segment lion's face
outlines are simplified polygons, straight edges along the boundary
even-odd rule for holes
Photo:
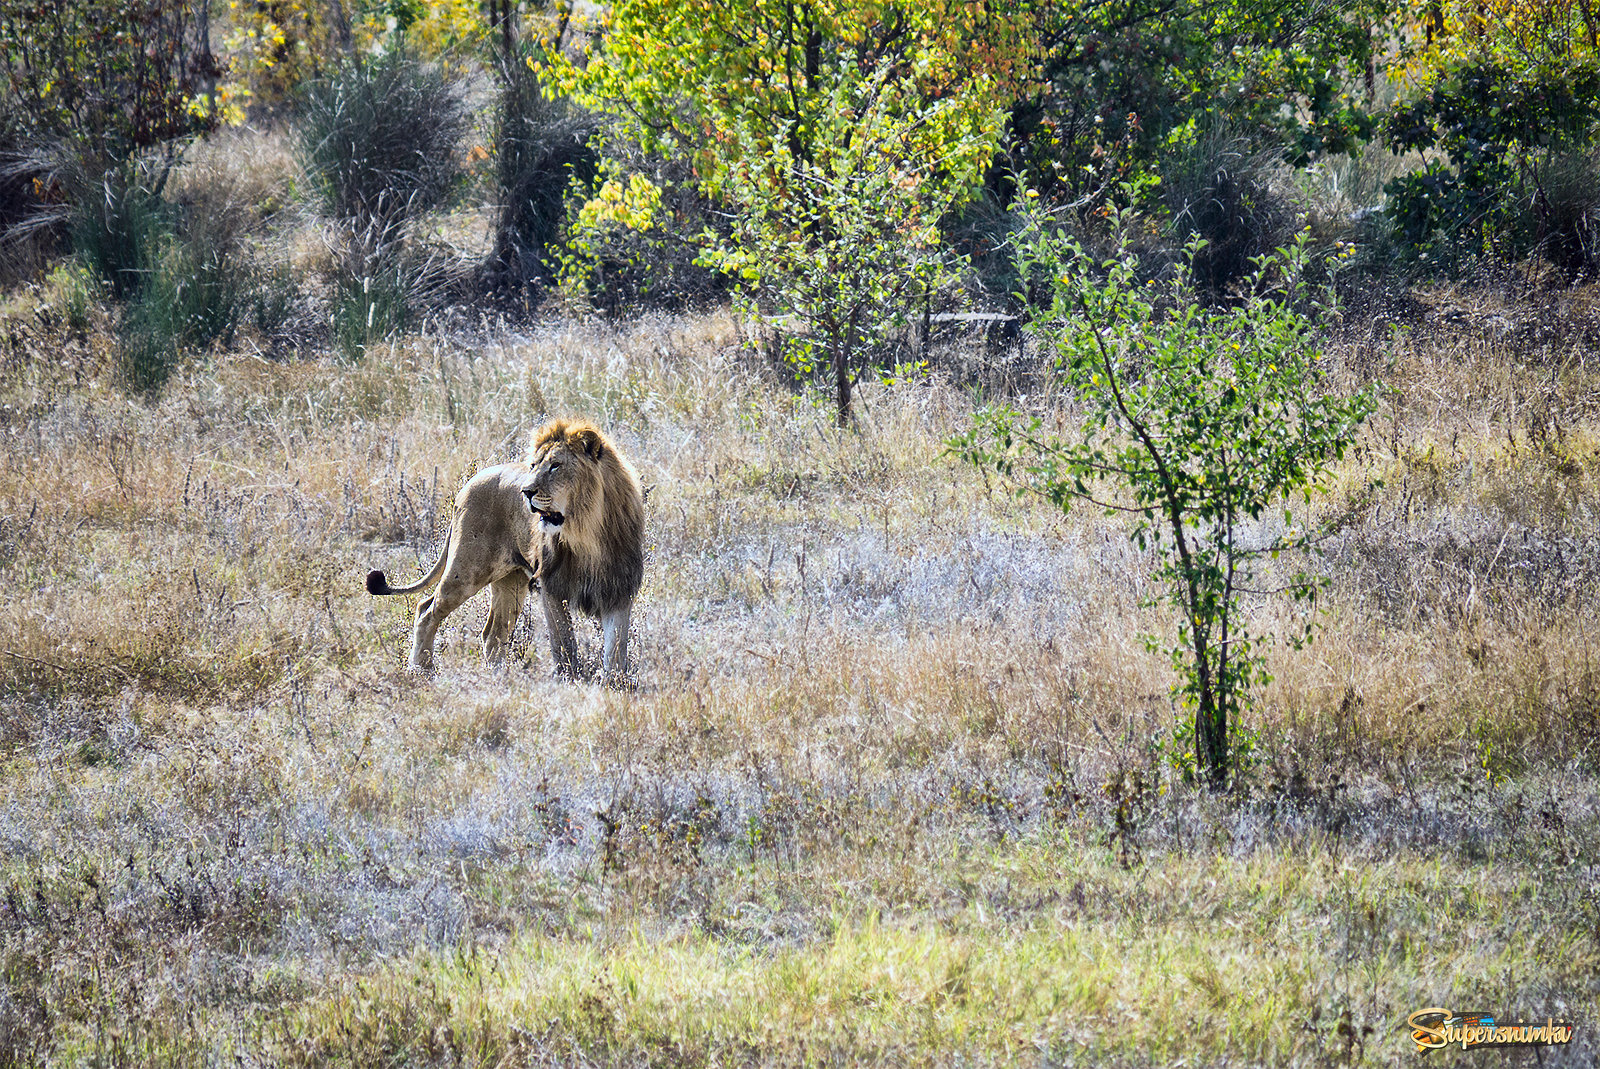
[[[570,517],[580,516],[594,504],[593,499],[601,483],[599,464],[604,446],[598,434],[585,425],[572,428],[556,425],[555,432],[541,436],[531,457],[532,477],[524,491],[531,509],[539,515],[541,527],[548,533],[559,530]]]

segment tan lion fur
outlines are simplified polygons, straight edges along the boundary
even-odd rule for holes
[[[492,602],[482,634],[484,659],[493,664],[501,660],[536,573],[538,551],[535,525],[523,491],[531,475],[527,464],[509,464],[486,468],[472,477],[456,496],[453,523],[442,552],[430,572],[415,583],[400,588],[390,587],[382,570],[369,572],[365,588],[373,595],[410,594],[439,584],[436,590],[419,601],[408,662],[413,669],[426,671],[432,668],[435,636],[444,619],[486,586],[492,586]]]
[[[627,639],[632,606],[643,575],[643,494],[633,467],[596,426],[585,421],[556,420],[535,431],[526,463],[495,466],[475,474],[457,496],[453,524],[442,554],[428,574],[413,584],[394,589],[376,569],[367,575],[366,590],[375,595],[414,593],[438,584],[438,590],[419,602],[409,658],[410,667],[424,672],[432,667],[434,638],[445,617],[486,586],[493,587],[490,613],[482,634],[485,660],[493,664],[501,660],[530,588],[540,589],[556,665],[563,674],[576,674],[578,663],[569,607],[600,619],[604,631],[603,678],[614,679],[627,671]]]

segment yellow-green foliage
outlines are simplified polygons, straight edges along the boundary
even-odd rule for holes
[[[1586,0],[1488,0],[1481,2],[1413,3],[1403,7],[1405,32],[1400,60],[1391,73],[1403,85],[1427,87],[1440,73],[1460,64],[1507,63],[1514,69],[1586,61],[1600,57],[1600,16]]]

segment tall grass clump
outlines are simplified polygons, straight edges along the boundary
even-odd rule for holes
[[[502,290],[519,288],[532,281],[549,282],[555,275],[546,250],[559,238],[564,219],[564,203],[569,184],[593,181],[598,157],[588,143],[599,125],[595,116],[564,100],[547,95],[524,55],[502,65],[496,117],[496,179],[500,206],[490,270],[490,285]]]
[[[407,323],[411,274],[406,263],[391,250],[380,246],[353,270],[341,271],[334,280],[331,317],[332,334],[335,350],[349,360],[357,358],[371,345],[398,334]]]
[[[67,188],[72,206],[68,224],[70,243],[77,256],[106,283],[113,298],[121,302],[140,296],[150,270],[173,231],[172,212],[161,196],[169,170],[146,159],[134,158],[108,163],[86,155],[69,159],[59,172],[59,178]]]
[[[346,61],[327,79],[311,83],[306,91],[298,128],[302,159],[323,212],[332,220],[398,223],[446,203],[462,178],[457,149],[471,116],[460,93],[438,67],[415,60],[401,50],[383,55]]]
[[[25,152],[26,141],[24,123],[16,114],[16,107],[0,104],[0,284],[32,275],[41,268],[58,235],[46,220],[39,219],[44,206],[39,194],[44,187],[45,170]]]
[[[298,132],[302,160],[322,211],[339,228],[342,250],[335,268],[333,322],[337,342],[346,357],[357,355],[370,342],[400,329],[407,317],[405,249],[408,227],[419,216],[448,202],[463,178],[456,149],[472,118],[459,90],[438,68],[398,51],[374,57],[355,57],[343,63],[330,78],[310,84],[305,94]],[[374,285],[382,297],[374,302]]]
[[[1195,253],[1189,267],[1197,285],[1216,295],[1251,272],[1254,259],[1289,243],[1298,224],[1298,214],[1276,180],[1283,167],[1280,157],[1240,131],[1221,125],[1200,131],[1193,141],[1177,150],[1164,164],[1160,189],[1176,237],[1185,243],[1197,235],[1207,243]]]
[[[172,158],[144,156],[106,163],[90,152],[73,156],[56,172],[69,194],[67,228],[74,254],[87,270],[104,282],[107,294],[121,307],[119,336],[121,368],[130,386],[142,392],[160,388],[184,351],[230,340],[255,301],[256,270],[245,239],[251,221],[244,213],[206,204],[186,211],[165,196],[176,165]]]
[[[122,331],[124,370],[132,386],[143,391],[161,386],[186,348],[203,348],[214,342],[231,345],[236,329],[253,308],[257,299],[253,268],[237,237],[212,218],[197,219],[187,233],[171,235],[156,252],[139,295],[126,309]]]

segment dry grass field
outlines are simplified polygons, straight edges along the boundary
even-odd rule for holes
[[[1251,714],[1259,758],[1236,792],[1218,798],[1171,770],[1172,670],[1140,637],[1172,628],[1120,519],[1054,511],[942,456],[944,439],[968,425],[981,343],[952,337],[927,377],[861,389],[859,430],[839,432],[827,403],[789,389],[745,349],[727,315],[428,328],[352,363],[235,350],[187,365],[153,401],[120,387],[103,324],[69,325],[56,290],[35,286],[5,298],[0,342],[0,1065],[493,1066],[550,1065],[1393,1065],[1414,1060],[1405,1015],[1426,1005],[1579,1025],[1569,1048],[1430,1055],[1441,1064],[1594,1065],[1600,1039],[1600,292],[1426,291],[1399,331],[1357,329],[1329,350],[1335,388],[1381,378],[1386,399],[1313,512],[1332,532],[1314,566],[1331,577],[1314,646],[1272,651],[1274,679]],[[403,670],[414,600],[364,594],[369,566],[406,580],[431,564],[457,487],[480,466],[516,458],[541,418],[582,414],[604,425],[651,483],[646,584],[635,616],[636,687],[622,692],[555,680],[537,606],[524,614],[510,668],[484,668],[477,646],[487,595],[448,621],[432,678]],[[1061,411],[1046,384],[1017,370],[1010,384],[1042,413]],[[1251,608],[1262,629],[1299,623],[1270,601]]]

